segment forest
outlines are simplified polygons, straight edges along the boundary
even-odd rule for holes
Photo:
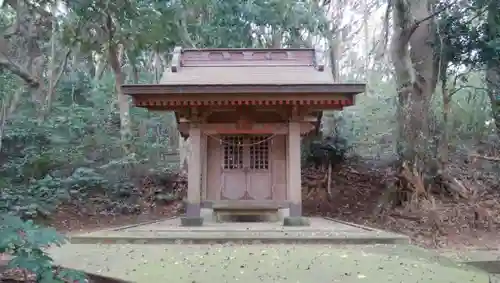
[[[317,143],[329,143],[338,157],[331,167],[331,181],[327,181],[328,169],[309,166],[308,160],[316,154],[310,144],[304,145],[303,184],[304,211],[311,215],[325,215],[408,234],[420,245],[433,248],[494,245],[498,243],[500,175],[500,2],[491,0],[255,0],[251,1],[181,0],[100,0],[78,1],[48,0],[2,0],[0,4],[0,200],[0,252],[15,257],[10,266],[34,272],[40,282],[63,282],[70,273],[52,273],[51,260],[42,249],[49,244],[63,242],[65,233],[161,218],[182,212],[185,177],[179,173],[179,139],[174,114],[135,109],[120,88],[123,83],[158,83],[176,45],[191,48],[225,47],[234,48],[315,48],[323,52],[337,82],[366,82],[368,90],[356,98],[356,105],[339,112],[324,112],[320,133],[307,138]]]

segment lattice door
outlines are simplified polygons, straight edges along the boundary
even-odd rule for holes
[[[267,136],[251,136],[248,140],[250,145],[249,150],[249,157],[250,161],[249,168],[251,170],[269,170],[269,141]]]
[[[248,141],[249,146],[248,153],[249,169],[246,176],[247,182],[247,194],[252,199],[261,200],[272,199],[272,182],[270,166],[270,145],[271,141],[269,136],[249,136]]]
[[[244,136],[224,136],[221,138],[222,156],[222,184],[220,197],[223,199],[241,199],[245,197],[246,191],[246,175],[244,165]]]
[[[244,138],[241,136],[226,136],[222,138],[223,152],[223,170],[236,170],[243,169],[243,150]]]
[[[249,200],[254,199],[267,199],[272,197],[271,193],[270,156],[270,140],[268,136],[223,136],[221,140],[222,154],[222,178],[221,199],[245,199]]]

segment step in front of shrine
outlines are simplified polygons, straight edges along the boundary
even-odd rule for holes
[[[311,226],[291,227],[283,227],[280,222],[273,223],[269,222],[227,223],[208,223],[200,227],[185,227],[180,225],[180,218],[175,218],[149,223],[140,224],[82,234],[70,235],[70,243],[81,244],[179,244],[187,243],[191,244],[230,243],[251,244],[272,243],[295,244],[303,243],[312,244],[409,244],[409,238],[405,236],[345,222],[327,218],[310,218]]]

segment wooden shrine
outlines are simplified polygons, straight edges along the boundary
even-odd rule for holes
[[[250,208],[275,209],[280,211],[285,223],[302,225],[301,166],[301,137],[314,129],[322,110],[340,110],[354,104],[354,96],[365,91],[365,84],[345,84],[334,82],[330,69],[319,60],[314,49],[186,49],[176,48],[170,65],[165,72],[160,84],[144,85],[123,85],[124,93],[132,96],[135,106],[155,110],[174,111],[178,120],[178,129],[183,136],[189,139],[191,145],[188,162],[188,190],[185,216],[181,222],[185,225],[203,225],[202,209],[220,209],[225,207],[242,211]]]

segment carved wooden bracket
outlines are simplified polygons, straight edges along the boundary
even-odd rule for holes
[[[200,119],[200,112],[198,107],[192,107],[190,110],[190,114],[189,118],[193,123],[197,123],[201,122]]]
[[[299,121],[300,119],[300,110],[298,106],[297,105],[293,105],[291,109],[290,117],[290,121]]]

